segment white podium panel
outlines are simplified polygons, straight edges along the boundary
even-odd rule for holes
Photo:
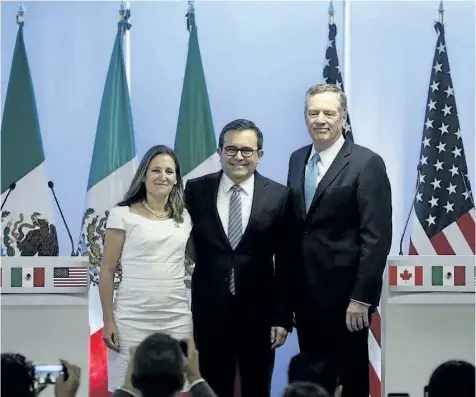
[[[60,358],[68,361],[81,367],[81,385],[78,391],[77,397],[88,397],[89,371],[89,327],[88,294],[89,283],[88,258],[84,257],[1,257],[1,353],[21,353],[36,364],[58,364]],[[54,386],[50,385],[40,396],[44,397],[54,397]]]
[[[475,364],[475,281],[474,276],[475,256],[453,256],[397,256],[388,258],[381,301],[382,317],[382,396],[392,393],[407,393],[411,396],[424,396],[423,392],[434,369],[443,362],[452,359],[461,359]]]

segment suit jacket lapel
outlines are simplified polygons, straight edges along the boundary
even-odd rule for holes
[[[308,159],[312,149],[312,145],[309,145],[308,150],[304,152],[306,154],[299,159],[298,168],[298,173],[301,177],[300,182],[300,194],[299,209],[303,220],[306,216],[305,195],[305,185],[306,167]]]
[[[255,172],[255,177],[253,193],[253,199],[251,211],[249,219],[247,226],[243,232],[241,240],[236,248],[238,249],[250,233],[254,224],[260,221],[260,216],[262,215],[262,211],[265,206],[268,189],[266,189],[267,181],[257,172]]]
[[[315,208],[317,204],[319,199],[325,191],[333,182],[342,170],[346,167],[349,162],[349,156],[351,153],[350,141],[346,140],[344,144],[324,176],[319,183],[312,201],[308,214]]]

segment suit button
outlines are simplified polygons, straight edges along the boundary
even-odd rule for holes
[[[305,229],[304,232],[304,234],[308,234],[309,233],[309,229]]]

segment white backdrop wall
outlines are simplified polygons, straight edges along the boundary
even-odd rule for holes
[[[285,183],[289,154],[309,141],[303,121],[303,95],[310,85],[321,81],[328,30],[328,1],[198,1],[196,8],[199,37],[216,133],[230,120],[241,117],[254,120],[264,132],[265,155],[259,169],[264,175]],[[349,95],[349,105],[355,141],[369,147],[382,155],[387,165],[393,191],[394,219],[393,253],[398,253],[398,241],[412,197],[421,140],[426,100],[436,38],[433,23],[438,17],[438,1],[353,1],[347,5],[348,31],[344,32],[344,2],[335,2],[335,21],[338,27],[337,45],[341,65],[347,64],[345,85]],[[100,103],[117,23],[119,2],[39,2],[25,2],[25,38],[36,95],[49,176],[55,183],[58,197],[76,243],[79,231]],[[152,145],[162,143],[173,146],[186,56],[188,34],[185,27],[186,2],[170,1],[131,2],[131,98],[139,157]],[[475,3],[471,1],[447,1],[445,5],[446,38],[465,151],[471,183],[475,187]],[[17,27],[14,19],[18,2],[1,2],[1,82],[2,104],[5,97]],[[296,342],[293,336],[279,352],[273,384],[273,395],[277,396],[285,383],[284,376],[289,357],[296,351]],[[70,250],[69,240],[57,212],[61,254],[68,255]],[[344,35],[350,50],[344,54]]]

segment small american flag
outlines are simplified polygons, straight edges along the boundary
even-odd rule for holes
[[[439,22],[434,25],[438,35],[430,79],[418,174],[418,190],[414,204],[413,219],[409,253],[413,255],[475,255],[475,209],[468,176],[467,165],[460,128],[446,45],[443,25]]]
[[[88,286],[89,278],[89,270],[86,268],[82,268],[54,267],[54,287],[61,287],[65,288],[70,287],[81,287]]]

